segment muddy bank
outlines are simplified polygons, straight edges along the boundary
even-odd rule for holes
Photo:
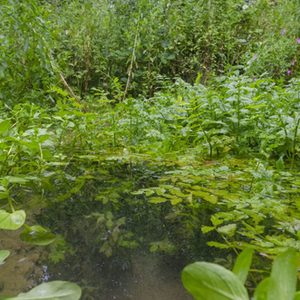
[[[15,295],[21,292],[26,291],[37,285],[41,280],[43,276],[43,269],[39,262],[42,258],[43,248],[39,247],[34,247],[24,243],[20,240],[18,231],[8,231],[0,230],[0,249],[9,250],[11,253],[4,264],[0,266],[0,296],[4,295],[9,296]]]

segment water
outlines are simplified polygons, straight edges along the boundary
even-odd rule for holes
[[[18,237],[19,232],[7,231],[0,231],[0,245],[1,249],[10,249],[11,253],[5,264],[1,266],[0,287],[0,296],[12,296],[30,289],[39,283],[58,279],[61,280],[72,280],[78,282],[83,290],[83,295],[82,299],[109,300],[189,300],[193,299],[187,294],[182,286],[180,278],[180,268],[177,263],[170,262],[170,257],[151,253],[141,252],[132,254],[129,262],[124,267],[124,258],[120,258],[119,263],[113,262],[114,266],[110,265],[113,261],[108,259],[104,262],[90,260],[88,256],[81,260],[78,266],[79,272],[74,272],[74,267],[71,261],[49,266],[45,263],[44,257],[48,248],[27,246]]]
[[[65,262],[56,266],[50,266],[49,271],[50,280],[63,280],[67,279],[78,283],[83,288],[83,300],[95,299],[100,300],[188,300],[192,299],[185,291],[181,283],[180,277],[181,267],[176,263],[171,261],[169,256],[159,255],[147,252],[138,252],[131,255],[130,260],[126,264],[123,258],[108,259],[102,263],[96,260],[89,260],[89,256],[81,260],[78,266],[72,266],[72,261]]]
[[[120,286],[113,290],[108,291],[103,297],[103,299],[112,300],[114,299],[119,300],[141,300],[139,299],[148,300],[187,300],[192,299],[185,291],[182,286],[180,280],[180,273],[177,268],[164,262],[161,258],[154,255],[140,255],[134,257],[132,261],[132,271],[123,277]]]

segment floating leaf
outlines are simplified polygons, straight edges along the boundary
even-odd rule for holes
[[[172,205],[176,205],[182,202],[182,199],[181,198],[173,197],[170,199],[170,201]]]
[[[10,251],[6,250],[0,250],[0,265],[2,265],[7,257],[10,255]]]
[[[183,193],[182,193],[180,189],[173,188],[169,190],[171,194],[172,194],[179,197],[185,197],[188,195],[186,195]]]
[[[12,213],[9,213],[4,210],[0,210],[0,229],[13,230],[19,229],[24,223],[26,218],[26,216],[25,211],[21,210],[16,211]]]
[[[216,204],[218,200],[218,197],[212,194],[206,193],[208,192],[198,191],[193,191],[192,193],[194,196],[202,198],[204,200],[209,202],[213,204]]]
[[[202,226],[201,229],[202,233],[205,233],[203,234],[210,232],[214,230],[216,228],[213,226]]]
[[[185,267],[182,273],[182,279],[184,287],[191,293],[196,300],[249,300],[248,296],[247,291],[237,276],[230,271],[221,266],[215,264],[204,262],[196,262]]]
[[[163,203],[168,201],[168,199],[161,197],[151,197],[150,199],[150,203],[156,204]]]
[[[26,226],[22,233],[20,235],[21,239],[25,242],[36,245],[38,245],[42,246],[47,245],[55,241],[56,237],[56,235],[51,232],[47,229],[39,225],[36,225],[32,226]]]
[[[218,228],[217,231],[222,234],[227,235],[231,237],[234,235],[236,230],[237,226],[236,224],[227,224],[229,225],[225,225]]]
[[[15,297],[8,298],[4,298],[4,300],[41,300],[39,299],[46,300],[79,300],[81,296],[81,288],[76,284],[68,282],[62,281],[55,281],[51,282],[43,283],[26,293],[22,293]]]

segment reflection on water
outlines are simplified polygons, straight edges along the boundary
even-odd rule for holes
[[[181,285],[180,276],[180,272],[177,268],[162,261],[160,257],[150,254],[148,255],[141,255],[133,257],[131,271],[129,272],[118,282],[119,286],[116,286],[114,289],[110,288],[100,299],[115,300],[142,300],[185,300],[192,299],[185,291]]]
[[[142,252],[144,253],[132,254],[130,261],[124,266],[124,261],[121,257],[118,263],[109,260],[101,263],[95,261],[91,261],[92,257],[86,257],[74,268],[75,261],[71,261],[65,262],[56,266],[50,266],[49,270],[50,274],[50,280],[68,280],[76,282],[83,288],[83,295],[82,300],[190,300],[192,299],[183,288],[180,277],[181,267],[170,261],[170,257]]]

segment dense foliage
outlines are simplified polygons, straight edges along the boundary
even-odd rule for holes
[[[0,229],[15,230],[22,228],[21,239],[35,245],[49,245],[49,259],[56,264],[65,259],[86,256],[86,249],[95,260],[119,256],[125,260],[137,249],[168,253],[186,261],[201,257],[213,260],[218,256],[251,246],[265,255],[278,254],[288,247],[300,251],[299,217],[300,101],[299,58],[300,50],[300,6],[298,0],[282,1],[258,0],[254,1],[216,0],[205,1],[187,0],[96,0],[78,1],[0,0],[0,163]],[[10,253],[1,249],[0,258],[1,264]],[[81,266],[79,262],[71,267],[75,271]]]

